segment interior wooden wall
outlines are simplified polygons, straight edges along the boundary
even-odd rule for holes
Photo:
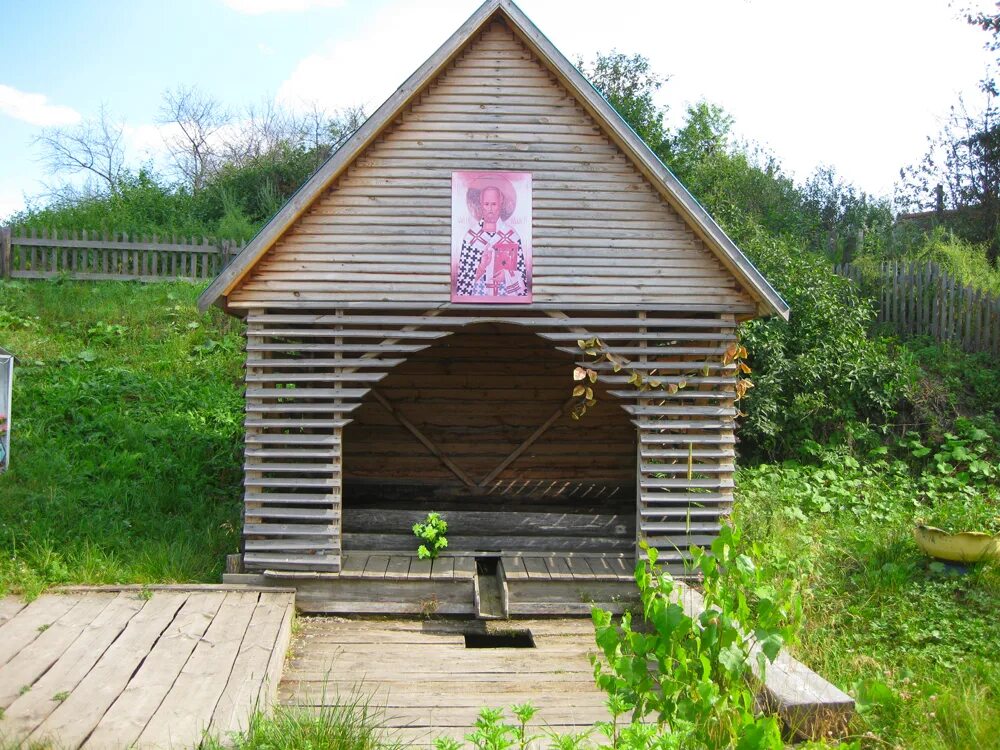
[[[515,489],[527,484],[539,490],[552,485],[597,483],[635,488],[635,429],[618,403],[598,385],[598,404],[581,420],[573,420],[566,405],[572,391],[574,358],[525,328],[516,325],[484,324],[461,330],[410,357],[373,388],[478,484],[555,413],[564,411],[545,433],[485,488],[495,492],[497,498],[485,505],[502,504],[503,488],[511,488],[511,494],[522,494]],[[366,396],[344,432],[344,481],[350,488],[351,480],[428,484],[428,494],[448,487],[457,496],[475,495],[370,393]],[[557,494],[549,493],[548,502],[559,499]],[[349,488],[344,499],[352,501]]]

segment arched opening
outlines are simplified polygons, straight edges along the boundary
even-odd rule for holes
[[[568,406],[574,358],[521,326],[493,322],[467,326],[399,364],[366,397],[344,432],[343,550],[416,550],[411,525],[431,511],[441,512],[449,522],[450,552],[546,552],[633,553],[635,540],[636,430],[615,398],[595,386],[598,402],[581,421],[572,420]]]

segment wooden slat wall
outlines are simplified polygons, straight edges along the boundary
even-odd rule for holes
[[[571,367],[580,354],[575,338],[598,335],[632,362],[634,367],[662,380],[661,388],[640,393],[626,383],[627,375],[599,365],[600,382],[611,398],[619,399],[638,431],[627,440],[619,420],[598,410],[546,441],[551,452],[542,460],[528,451],[510,466],[507,476],[581,473],[625,481],[625,473],[637,470],[637,534],[661,550],[666,561],[678,564],[690,543],[709,543],[732,504],[735,372],[721,361],[726,346],[735,339],[735,317],[727,314],[608,313],[544,314],[529,309],[503,310],[504,316],[430,311],[422,315],[387,310],[376,314],[345,310],[310,312],[274,308],[252,310],[248,320],[247,429],[245,560],[248,568],[338,570],[340,565],[343,474],[346,468],[371,476],[413,473],[445,477],[436,459],[427,453],[422,465],[403,443],[381,447],[379,434],[389,423],[371,414],[357,424],[359,445],[347,448],[348,465],[343,465],[345,425],[374,406],[363,405],[371,389],[396,384],[384,392],[402,411],[423,406],[424,395],[434,404],[423,413],[424,427],[472,423],[461,405],[524,385],[532,397],[520,400],[509,441],[524,436],[530,403],[537,403],[536,420],[541,423],[558,400],[558,367],[565,366],[565,390],[569,392]],[[477,479],[510,442],[496,444],[484,461],[475,449],[465,452],[466,467]],[[496,323],[522,325],[568,356],[561,359]],[[463,379],[480,371],[484,362],[510,380],[482,386]],[[558,442],[579,440],[584,454],[602,457],[593,468],[562,451]],[[618,450],[638,444],[637,460]],[[373,461],[363,456],[365,446],[380,453]],[[603,426],[605,439],[611,446],[596,445]],[[669,383],[682,386],[675,394],[666,390]],[[399,377],[388,372],[400,364]],[[447,420],[434,415],[448,410]]]
[[[325,197],[294,225],[228,299],[233,309],[293,303],[297,306],[374,303],[448,304],[450,297],[451,172],[458,170],[531,171],[533,183],[534,300],[538,304],[663,304],[753,314],[753,303],[735,281],[560,84],[501,21],[483,33],[349,169]]]

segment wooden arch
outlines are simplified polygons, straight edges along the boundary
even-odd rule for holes
[[[244,559],[247,569],[339,571],[342,545],[343,430],[369,390],[409,356],[472,322],[500,322],[528,327],[559,350],[581,356],[577,339],[599,337],[613,352],[629,360],[631,370],[656,376],[662,386],[641,392],[628,384],[629,376],[606,363],[589,363],[632,419],[637,431],[637,535],[664,551],[664,559],[680,562],[682,548],[710,541],[732,504],[736,373],[732,364],[723,364],[723,353],[736,338],[736,318],[726,313],[539,311],[526,310],[484,315],[475,310],[450,308],[425,312],[345,309],[309,312],[257,308],[248,314]]]

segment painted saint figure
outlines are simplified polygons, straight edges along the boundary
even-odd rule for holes
[[[467,204],[479,223],[467,230],[462,240],[455,290],[459,296],[490,297],[527,297],[529,293],[526,266],[521,238],[515,229],[506,223],[516,208],[516,193],[509,181],[499,174],[476,179],[467,192]]]

